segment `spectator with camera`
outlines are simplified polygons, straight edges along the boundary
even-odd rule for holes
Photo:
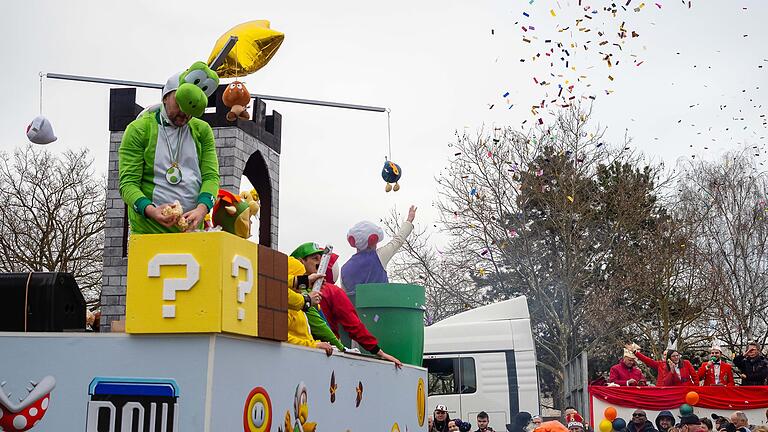
[[[761,347],[757,342],[750,341],[747,345],[746,353],[737,355],[733,360],[734,364],[740,371],[742,380],[741,385],[747,386],[766,385],[768,378],[768,360],[763,355],[761,351]]]
[[[728,418],[719,415],[712,412],[711,416],[714,421],[714,426],[713,430],[720,432],[720,431],[727,432],[735,432],[736,429],[734,425],[730,422]]]

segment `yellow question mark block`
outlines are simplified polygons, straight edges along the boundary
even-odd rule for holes
[[[202,232],[196,233],[131,235],[129,243],[126,312],[126,332],[131,333],[193,333],[226,332],[254,336],[258,335],[258,267],[258,245],[241,238],[224,232]]]

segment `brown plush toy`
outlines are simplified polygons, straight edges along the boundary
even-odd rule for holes
[[[230,111],[226,115],[226,119],[229,121],[234,121],[239,118],[241,119],[248,120],[250,116],[247,110],[250,99],[250,94],[244,84],[239,81],[234,81],[227,86],[222,96],[222,100],[225,106],[229,107]]]

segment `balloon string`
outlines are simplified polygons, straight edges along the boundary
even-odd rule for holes
[[[390,109],[388,108],[386,110],[387,114],[387,118],[388,146],[388,152],[389,160],[392,160],[391,153],[391,129],[390,120],[391,118],[390,113]]]
[[[234,48],[235,52],[235,77],[237,80],[238,76],[238,65],[239,61],[238,48],[238,42],[235,42]]]
[[[39,72],[39,113],[41,117],[42,115],[43,95],[43,76],[44,76],[42,72]]]

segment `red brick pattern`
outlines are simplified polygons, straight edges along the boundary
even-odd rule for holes
[[[259,245],[258,254],[258,337],[279,341],[287,341],[287,289],[287,256],[275,250]]]

